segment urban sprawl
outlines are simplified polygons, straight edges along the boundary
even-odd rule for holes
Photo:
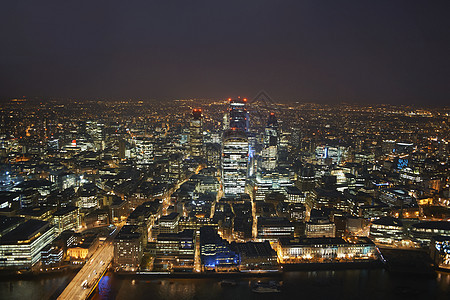
[[[239,97],[221,100],[128,101],[97,101],[14,99],[0,107],[0,268],[7,272],[36,273],[80,268],[76,285],[86,289],[94,285],[107,269],[123,274],[281,272],[289,268],[316,265],[386,264],[392,268],[402,264],[402,259],[413,257],[415,271],[421,268],[450,269],[450,110],[383,105],[371,106],[344,104],[333,106],[301,103],[277,104],[263,95],[254,99]],[[401,251],[401,255],[391,254],[394,250]]]

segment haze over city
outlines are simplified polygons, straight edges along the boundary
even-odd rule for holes
[[[386,103],[391,104],[444,105],[449,103],[450,61],[450,21],[447,15],[450,5],[448,1],[373,1],[369,3],[360,1],[264,1],[139,1],[132,4],[122,1],[71,2],[51,1],[8,1],[2,5],[0,24],[0,96],[3,100],[22,96],[47,98],[122,99],[155,99],[159,100],[197,98],[225,99],[234,95],[254,96],[263,89],[279,102],[357,103],[366,104]]]

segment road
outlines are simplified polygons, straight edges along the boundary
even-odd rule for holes
[[[110,236],[105,241],[101,246],[99,246],[89,260],[77,274],[67,286],[58,298],[61,300],[71,299],[76,300],[84,300],[88,297],[92,287],[96,285],[108,267],[113,258],[114,249],[113,240],[120,229],[118,227],[115,232]]]

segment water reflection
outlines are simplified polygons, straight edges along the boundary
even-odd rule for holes
[[[345,270],[290,272],[284,274],[282,292],[278,294],[256,294],[251,291],[251,285],[260,280],[271,280],[267,278],[236,279],[238,285],[231,287],[223,287],[219,284],[220,280],[212,279],[165,279],[139,280],[125,279],[112,276],[99,287],[99,291],[93,299],[166,299],[170,300],[235,299],[297,299],[300,295],[304,298],[325,299],[355,299],[363,297],[365,299],[397,299],[405,297],[411,299],[418,297],[445,299],[450,295],[450,274],[442,273],[434,279],[405,276],[394,276],[381,269],[376,270]],[[105,294],[108,289],[102,287],[109,284],[110,286],[109,292]]]

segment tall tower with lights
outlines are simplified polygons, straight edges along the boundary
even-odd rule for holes
[[[229,99],[230,105],[230,109],[229,116],[230,120],[229,124],[229,128],[232,129],[234,128],[239,129],[245,132],[248,132],[249,126],[249,116],[248,112],[246,108],[247,99],[238,97],[237,99]]]
[[[270,171],[275,169],[277,165],[278,138],[278,124],[277,119],[274,113],[270,113],[264,134],[264,143],[262,151],[262,169],[267,170],[265,171]]]
[[[242,130],[234,128],[224,132],[223,138],[222,155],[222,177],[224,193],[226,197],[232,197],[237,196],[245,192],[245,186],[247,177],[248,155],[249,150],[248,143],[248,139],[246,133]]]
[[[190,121],[190,125],[189,144],[191,157],[198,157],[202,156],[203,139],[202,132],[202,110],[197,108],[194,108],[192,112],[191,120]]]

